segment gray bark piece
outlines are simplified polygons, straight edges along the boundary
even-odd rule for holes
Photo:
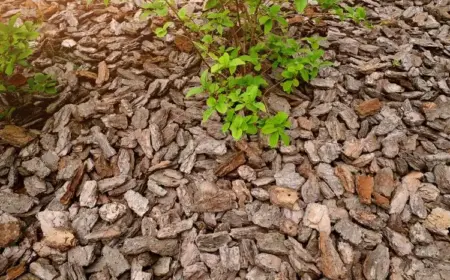
[[[251,216],[251,221],[252,219],[253,223],[261,227],[266,228],[270,228],[277,227],[279,224],[281,216],[280,208],[274,205],[270,205],[266,203],[263,203],[259,209]]]
[[[295,165],[291,163],[287,163],[282,170],[278,171],[275,175],[276,185],[281,186],[288,187],[293,189],[298,190],[305,181],[305,179],[298,174],[295,169]]]
[[[102,250],[102,254],[105,259],[106,264],[112,273],[115,277],[118,277],[126,271],[130,270],[130,266],[128,262],[119,250],[108,246],[104,246]]]
[[[412,253],[413,246],[410,242],[409,239],[399,233],[398,233],[394,231],[389,228],[386,228],[384,232],[385,232],[385,235],[388,240],[391,247],[399,256],[403,256],[408,255]]]
[[[385,245],[379,244],[376,249],[368,253],[363,265],[363,273],[367,280],[383,280],[387,279],[389,272],[390,261],[389,254],[389,250]]]
[[[331,224],[327,206],[315,203],[312,203],[307,206],[303,220],[304,225],[317,230],[320,232],[331,233]]]
[[[271,232],[269,233],[256,233],[255,237],[257,242],[257,246],[260,251],[273,254],[280,254],[287,255],[289,251],[289,249],[284,245],[285,238],[283,234],[276,232]]]
[[[228,248],[226,245],[219,248],[219,251],[222,267],[230,271],[239,271],[240,269],[240,257],[241,259],[239,247],[235,246],[235,247]]]
[[[322,161],[326,163],[330,163],[337,159],[340,155],[342,151],[342,146],[337,143],[325,143],[325,144],[321,146],[318,150],[318,154]]]
[[[89,246],[80,246],[73,248],[72,249],[68,251],[68,262],[77,264],[78,265],[83,267],[89,265],[94,261],[95,257],[94,251],[96,246],[92,245],[87,245]]]
[[[432,242],[433,242],[433,238],[423,225],[417,222],[412,226],[410,227],[409,234],[410,239],[413,244],[428,244]]]
[[[162,187],[157,184],[156,182],[151,179],[149,179],[147,183],[147,189],[151,192],[157,196],[162,197],[166,195],[167,194],[167,190],[166,190]]]
[[[330,89],[334,87],[336,83],[336,81],[330,78],[315,78],[310,82],[312,86],[325,89]]]
[[[98,181],[98,190],[102,193],[104,193],[112,190],[124,184],[129,178],[127,175],[119,175],[119,176],[108,178]]]
[[[157,234],[157,238],[161,239],[172,238],[176,238],[178,234],[179,234],[192,228],[193,226],[193,220],[191,219],[187,219],[182,221],[170,224],[158,230]]]
[[[301,190],[301,196],[304,202],[308,204],[313,203],[319,200],[320,196],[320,189],[317,177],[313,176],[310,176],[306,182],[302,185]]]
[[[72,226],[75,232],[76,232],[76,236],[80,239],[80,241],[83,245],[87,244],[88,239],[87,241],[86,237],[90,232],[93,227],[97,221],[99,216],[98,213],[98,208],[88,209],[90,208],[81,208],[75,218],[72,222]]]
[[[316,145],[313,141],[306,141],[304,144],[304,148],[311,162],[312,163],[314,164],[320,162],[320,157],[319,157]]]
[[[392,214],[398,214],[402,212],[407,202],[409,197],[409,193],[408,188],[405,182],[402,182],[396,189],[393,197],[391,201],[389,213]]]
[[[48,168],[54,172],[55,170],[56,172],[58,168],[59,156],[53,151],[45,151],[41,156],[41,158],[44,163]]]
[[[214,233],[206,234],[201,234],[197,236],[196,241],[197,246],[200,251],[210,252],[214,252],[218,250],[221,246],[228,244],[231,240],[231,239],[230,235],[226,232],[218,232]]]
[[[26,177],[23,182],[26,190],[29,195],[33,197],[45,192],[47,189],[45,181],[36,176],[32,176],[30,177]]]
[[[336,175],[335,177],[334,169],[328,164],[320,163],[316,168],[317,175],[326,182],[336,195],[336,196],[340,196],[344,193],[344,189],[338,177]]]
[[[337,232],[341,235],[344,240],[348,241],[354,245],[359,245],[362,241],[362,233],[361,228],[347,219],[342,219],[337,223],[335,224],[334,229]]]
[[[145,129],[141,130],[142,129],[137,129],[135,132],[135,137],[138,143],[142,149],[147,158],[152,159],[153,157],[153,150],[151,142],[151,136],[150,131],[149,129]]]
[[[278,257],[274,255],[263,253],[259,253],[255,258],[255,264],[259,267],[268,272],[279,272],[281,267],[281,259]]]
[[[423,200],[418,193],[415,193],[410,195],[409,203],[411,210],[412,213],[422,219],[425,219],[427,216],[427,210]]]
[[[107,115],[101,118],[102,122],[104,123],[107,128],[115,128],[120,130],[124,130],[127,129],[128,125],[128,121],[127,117],[123,114],[110,114],[112,115]]]
[[[161,255],[162,256],[174,256],[178,254],[180,249],[179,247],[180,245],[177,239],[168,239],[160,240],[153,237],[148,237],[148,247],[150,251],[150,252]]]
[[[185,148],[180,154],[179,158],[178,163],[180,163],[180,171],[185,173],[190,174],[194,166],[197,154],[195,152],[195,147],[194,140],[190,139]]]
[[[173,259],[170,257],[161,257],[163,258],[159,258],[157,262],[152,266],[155,276],[163,276],[169,273],[171,261]]]
[[[47,264],[43,261],[38,261],[31,263],[29,267],[31,273],[32,273],[40,278],[40,279],[45,280],[52,280],[58,276],[59,274],[56,270],[51,264]]]
[[[288,249],[292,249],[289,253],[289,255],[294,254],[302,260],[306,262],[315,262],[315,258],[305,249],[303,247],[297,240],[292,237],[289,236],[288,239],[289,240],[284,242],[287,244]]]
[[[44,236],[46,236],[52,234],[55,228],[65,228],[69,227],[69,214],[68,212],[58,211],[54,211],[44,210],[46,211],[39,212],[36,216],[40,224],[42,232],[43,232]]]
[[[225,141],[215,139],[210,137],[204,137],[206,136],[196,139],[197,145],[194,151],[198,154],[206,154],[212,156],[218,156],[225,155],[227,151],[226,144],[225,146]]]
[[[339,110],[339,115],[344,121],[349,129],[355,130],[359,128],[360,126],[358,121],[358,117],[354,111],[352,110],[354,109],[347,108],[342,109],[344,110]]]
[[[149,200],[138,193],[132,190],[128,190],[124,195],[125,200],[126,200],[128,205],[138,216],[142,217],[149,209]]]
[[[268,278],[268,274],[266,273],[260,268],[256,266],[254,266],[249,272],[246,276],[245,280],[267,280]]]
[[[110,145],[108,140],[106,136],[101,131],[100,127],[96,126],[95,126],[91,128],[91,129],[94,139],[99,146],[103,153],[105,157],[109,159],[117,153],[115,149]]]
[[[119,218],[123,216],[126,212],[127,207],[124,205],[120,203],[114,202],[110,203],[107,203],[101,206],[99,210],[99,214],[101,218],[105,221],[110,222],[114,222]]]
[[[447,166],[443,164],[438,164],[434,169],[434,174],[436,178],[436,183],[441,192],[445,194],[449,194],[450,192],[450,166]]]
[[[29,172],[36,175],[37,176],[42,179],[48,176],[51,172],[51,171],[44,163],[40,158],[36,157],[30,160],[22,162],[22,167],[26,169]]]
[[[57,249],[52,248],[48,246],[47,246],[41,242],[37,242],[33,244],[33,251],[37,253],[40,257],[44,258],[48,258],[58,264],[61,264],[67,261],[67,254],[66,252],[62,252]],[[2,270],[1,268],[0,271]]]
[[[164,144],[164,141],[163,136],[160,130],[159,126],[153,123],[151,123],[149,124],[149,128],[151,139],[151,143],[154,151],[159,151]]]
[[[144,129],[147,127],[148,123],[149,114],[149,110],[145,108],[141,107],[136,110],[135,111],[133,116],[131,120],[131,124],[134,128],[139,129]]]
[[[34,200],[30,197],[26,195],[7,192],[0,192],[0,210],[12,214],[19,214],[24,213],[30,210],[34,204]]]
[[[98,189],[97,186],[97,182],[92,180],[93,181],[87,181],[83,184],[80,196],[80,206],[84,207],[88,207],[91,208],[95,206],[97,201],[97,193]]]
[[[200,261],[201,257],[201,256],[200,252],[195,243],[196,235],[197,237],[197,232],[195,228],[194,228],[187,232],[182,235],[183,238],[180,250],[180,263],[182,267],[186,267]]]
[[[146,252],[151,252],[159,255],[166,256],[173,256],[177,254],[179,250],[179,245],[177,239],[170,239],[160,240],[152,236],[137,236],[139,237],[129,238],[125,239],[121,251],[125,254],[130,255],[130,254],[134,255]]]

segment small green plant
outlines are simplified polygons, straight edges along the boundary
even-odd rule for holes
[[[37,26],[30,21],[27,21],[17,27],[16,22],[18,18],[18,14],[9,19],[9,21],[5,24],[0,22],[0,73],[3,73],[9,76],[13,73],[16,65],[27,66],[27,59],[33,52],[29,45],[29,42],[36,39],[40,33],[36,32]]]
[[[21,73],[21,67],[28,67],[29,65],[27,60],[33,52],[29,42],[38,38],[37,26],[29,20],[18,26],[17,22],[19,15],[15,15],[9,19],[6,24],[0,22],[0,94],[13,94],[17,95],[30,93],[57,94],[57,81],[48,75],[40,73],[35,73],[32,77],[27,80],[25,76]],[[9,118],[14,111],[16,107],[7,107],[0,110],[0,119]],[[26,100],[25,95],[18,100]],[[19,106],[24,105],[17,102]]]
[[[179,8],[174,0],[154,0],[143,5],[142,19],[152,16],[164,19],[165,23],[161,26],[155,26],[154,31],[157,37],[165,37],[169,28],[182,29],[186,40],[190,42],[207,67],[201,74],[199,87],[191,88],[187,93],[187,97],[199,94],[207,94],[206,108],[203,114],[203,121],[207,121],[213,114],[218,114],[223,120],[222,132],[231,132],[233,139],[240,139],[243,135],[260,133],[267,136],[270,147],[276,147],[281,140],[283,144],[289,145],[289,138],[285,131],[291,125],[285,112],[272,112],[266,107],[265,100],[276,86],[288,94],[293,92],[295,88],[316,78],[321,68],[333,65],[323,59],[324,52],[320,45],[324,39],[316,36],[297,39],[289,38],[287,16],[289,11],[282,7],[284,0],[271,1],[272,5],[265,5],[262,0],[207,0],[202,13],[189,15],[185,8]],[[365,20],[365,10],[359,7],[354,9],[340,4],[340,0],[320,0],[319,5],[325,14],[360,23]],[[308,6],[308,0],[294,0],[293,4],[297,13],[302,14]]]
[[[393,59],[392,62],[392,66],[395,67],[399,67],[401,64],[400,60],[396,59]]]
[[[40,93],[51,94],[55,94],[57,93],[56,88],[57,83],[55,79],[49,75],[44,74],[40,73],[37,73],[31,78],[27,80],[28,85],[28,89],[27,90],[31,93]]]

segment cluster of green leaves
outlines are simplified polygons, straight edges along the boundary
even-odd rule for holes
[[[32,21],[27,21],[20,25],[17,22],[19,15],[15,15],[9,19],[7,23],[0,23],[0,93],[33,93],[56,94],[57,81],[48,75],[40,73],[35,73],[32,77],[27,80],[19,73],[13,78],[17,66],[25,67],[29,67],[27,60],[33,52],[29,42],[38,38],[37,26]],[[0,119],[10,116],[15,108],[12,107],[0,112]]]
[[[287,12],[281,5],[288,0],[274,0],[270,6],[263,5],[262,0],[207,0],[203,13],[188,15],[184,8],[179,9],[173,0],[154,0],[143,5],[142,17],[155,16],[168,19],[164,25],[153,30],[158,37],[166,36],[168,28],[175,26],[181,27],[202,58],[209,68],[201,73],[200,86],[190,89],[187,94],[188,97],[199,94],[207,94],[206,109],[203,115],[203,121],[207,121],[213,114],[218,114],[223,120],[222,132],[231,132],[232,138],[239,139],[244,135],[260,133],[267,136],[269,145],[275,148],[281,141],[286,145],[290,144],[286,131],[290,126],[288,115],[284,112],[270,112],[265,104],[266,96],[275,87],[279,87],[288,94],[301,84],[315,79],[322,68],[333,64],[323,59],[324,51],[321,47],[322,38],[316,36],[297,39],[290,38],[287,34],[288,29]],[[343,20],[349,19],[359,23],[366,17],[358,8],[354,9],[340,4],[340,0],[320,0],[319,5],[324,12],[330,11]],[[294,0],[293,3],[297,13],[302,14],[308,6],[308,0]],[[272,74],[273,80],[269,77],[268,72]]]
[[[19,26],[15,26],[18,16],[17,15],[10,18],[6,24],[0,22],[0,73],[4,73],[9,76],[13,73],[14,69],[17,64],[24,66],[27,66],[27,58],[34,52],[30,47],[29,42],[36,39],[40,34],[36,31],[37,27],[30,21],[27,21],[23,24]]]
[[[38,73],[33,76],[33,77],[28,79],[27,81],[28,87],[26,90],[31,93],[39,93],[52,94],[56,94],[57,92],[56,88],[57,84],[57,81],[51,76],[46,74]]]

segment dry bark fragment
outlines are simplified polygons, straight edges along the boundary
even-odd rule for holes
[[[2,129],[0,131],[0,139],[6,143],[13,146],[18,147],[23,147],[27,145],[29,143],[36,138],[36,135],[24,128],[13,125],[7,125]]]
[[[244,152],[238,152],[230,157],[229,159],[220,165],[218,167],[215,171],[215,175],[219,177],[222,177],[230,173],[246,162],[244,154]]]
[[[357,192],[359,196],[360,202],[364,204],[371,204],[371,198],[373,190],[374,181],[372,176],[364,176],[360,175],[362,176],[357,176],[356,181],[357,188]]]
[[[79,166],[74,176],[71,180],[64,195],[62,196],[60,200],[61,204],[65,205],[69,204],[75,195],[80,184],[83,178],[85,169],[85,164],[81,164],[80,168]]]
[[[376,114],[377,112],[381,110],[382,104],[377,97],[366,101],[364,101],[357,106],[356,107],[355,109],[359,116],[360,115],[361,117],[365,117]]]
[[[269,190],[270,199],[271,203],[276,205],[294,210],[300,210],[300,209],[297,202],[299,198],[298,193],[297,191],[290,188],[280,187],[276,186],[272,186]]]
[[[332,241],[327,233],[321,232],[319,239],[319,247],[321,254],[321,270],[325,276],[331,279],[339,279],[343,278],[346,273],[345,266],[340,258],[339,254],[335,248]]]

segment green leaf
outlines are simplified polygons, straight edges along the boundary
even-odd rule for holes
[[[229,64],[231,66],[236,66],[243,65],[246,63],[240,58],[236,58],[232,60]]]
[[[232,137],[236,140],[238,140],[242,137],[243,131],[241,128],[231,128],[232,133]]]
[[[219,4],[219,0],[208,0],[206,3],[205,8],[208,9],[208,10],[213,8]]]
[[[264,25],[269,19],[270,21],[270,17],[266,15],[262,16],[258,19],[260,25]]]
[[[215,73],[219,71],[222,68],[220,64],[216,64],[212,66],[211,69],[211,73]]]
[[[273,17],[279,16],[278,15],[281,9],[281,6],[277,5],[272,5],[269,9],[269,14]]]
[[[223,133],[227,132],[229,130],[230,126],[231,123],[229,122],[225,122],[222,126],[221,130],[222,130]]]
[[[213,37],[210,35],[209,34],[205,35],[202,39],[202,43],[203,42],[207,44],[211,44],[213,41]]]
[[[264,34],[268,34],[272,29],[273,25],[273,21],[271,20],[267,21],[264,25]]]
[[[294,0],[294,4],[296,9],[298,13],[302,13],[307,6],[308,2],[308,0]]]
[[[208,70],[204,70],[206,71],[202,71],[204,72],[202,73],[200,78],[201,84],[204,87],[206,87],[208,83]]]
[[[300,70],[300,72],[301,76],[304,81],[309,82],[310,78],[309,80],[309,74],[307,70],[305,69],[304,69]]]
[[[183,21],[188,19],[187,15],[187,11],[185,7],[182,7],[178,12],[178,16],[182,21],[183,19]]]
[[[270,135],[269,140],[269,146],[273,148],[274,148],[278,145],[279,137],[280,135],[278,133],[274,133]]]
[[[215,98],[214,97],[210,97],[206,100],[208,101],[206,102],[208,106],[212,108],[215,107],[217,102]]]
[[[203,118],[202,120],[203,122],[207,121],[214,112],[214,109],[210,108],[206,110],[205,110],[203,114]]]
[[[287,135],[284,131],[279,133],[280,135],[284,145],[287,146],[289,145],[290,141],[290,139],[288,135]]]
[[[261,128],[261,133],[266,134],[266,135],[271,134],[279,130],[272,125],[268,124],[267,124]]]
[[[245,106],[245,104],[238,104],[237,106],[236,104],[235,110],[237,111],[242,110]]]
[[[292,80],[288,80],[284,82],[280,85],[282,85],[283,91],[288,92],[286,93],[291,93],[292,89],[293,80],[292,82]]]
[[[264,104],[261,102],[256,102],[255,105],[255,107],[259,109],[261,111],[266,112],[266,108]]]
[[[219,102],[221,103],[217,103],[215,107],[215,108],[219,113],[224,114],[225,114],[228,108],[227,104],[224,102]]]
[[[194,95],[199,94],[203,92],[204,92],[204,91],[203,87],[195,87],[193,88],[192,88],[187,92],[186,97],[190,97]]]

